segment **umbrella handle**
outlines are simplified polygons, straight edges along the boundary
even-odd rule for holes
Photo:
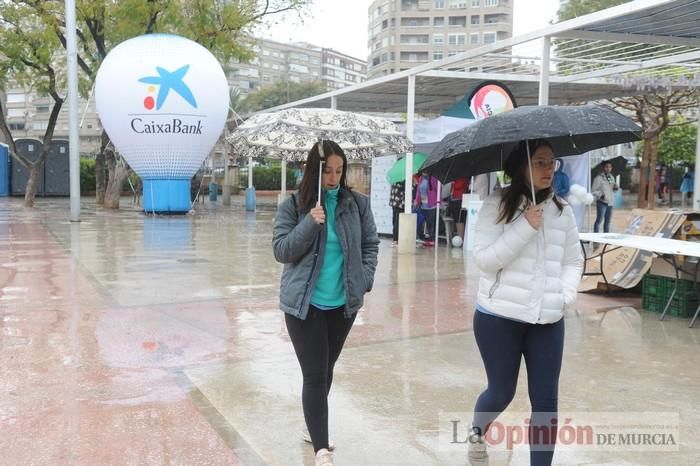
[[[323,161],[320,161],[319,168],[318,189],[317,206],[321,206],[321,199],[322,179],[322,171]]]
[[[325,157],[323,146],[323,139],[320,139],[318,144],[319,156],[319,169],[318,188],[317,207],[321,205],[321,199],[322,179],[323,165]]]
[[[532,199],[533,206],[537,205],[536,204],[536,199],[534,186],[534,182],[532,168],[531,157],[528,140],[525,140],[527,156],[529,173],[530,175],[530,183]]]

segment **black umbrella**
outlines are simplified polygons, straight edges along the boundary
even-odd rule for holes
[[[624,172],[628,162],[626,158],[622,156],[617,156],[607,160],[602,161],[591,169],[591,180],[596,176],[603,171],[604,164],[611,163],[612,167],[612,172],[610,173],[614,176],[620,175]]]
[[[445,184],[458,178],[501,170],[505,160],[521,140],[546,139],[552,146],[556,157],[584,153],[594,149],[637,140],[641,138],[641,128],[630,119],[613,110],[602,106],[587,105],[583,106],[525,106],[481,120],[461,130],[449,134],[434,148],[422,168]]]

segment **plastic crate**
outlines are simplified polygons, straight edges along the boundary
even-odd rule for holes
[[[697,308],[699,301],[695,294],[683,293],[676,293],[669,306],[667,313],[667,315],[682,317],[691,317]],[[648,310],[659,313],[662,312],[664,307],[668,301],[668,297],[653,297],[649,296],[643,302],[643,307]]]
[[[675,282],[674,278],[648,274],[643,277],[642,288],[642,308],[655,312],[662,312],[674,288]],[[689,317],[694,314],[699,302],[698,291],[694,282],[690,280],[678,280],[676,292],[667,312],[667,314],[680,317]]]

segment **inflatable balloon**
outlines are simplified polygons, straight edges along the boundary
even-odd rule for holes
[[[98,71],[95,84],[96,105],[102,123],[115,147],[143,181],[144,211],[159,213],[184,213],[190,210],[190,181],[201,165],[220,136],[228,113],[229,101],[228,83],[219,62],[207,49],[193,41],[176,35],[150,34],[130,39],[118,45],[108,54]]]

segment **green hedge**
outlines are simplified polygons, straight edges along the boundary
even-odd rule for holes
[[[80,187],[81,193],[90,192],[94,192],[96,189],[96,179],[95,160],[88,158],[80,158]]]
[[[281,186],[281,166],[259,166],[254,167],[253,176],[253,184],[256,190],[280,190]],[[296,189],[296,176],[298,172],[298,169],[287,167],[287,177],[286,181],[287,189]],[[242,188],[246,188],[248,185],[248,178],[247,174],[241,174],[239,183]]]
[[[80,187],[81,193],[91,193],[96,191],[96,164],[95,159],[89,158],[80,158]],[[131,173],[127,179],[125,179],[122,188],[122,192],[132,192],[129,182],[130,179],[135,189],[140,189],[140,181],[138,175]]]

